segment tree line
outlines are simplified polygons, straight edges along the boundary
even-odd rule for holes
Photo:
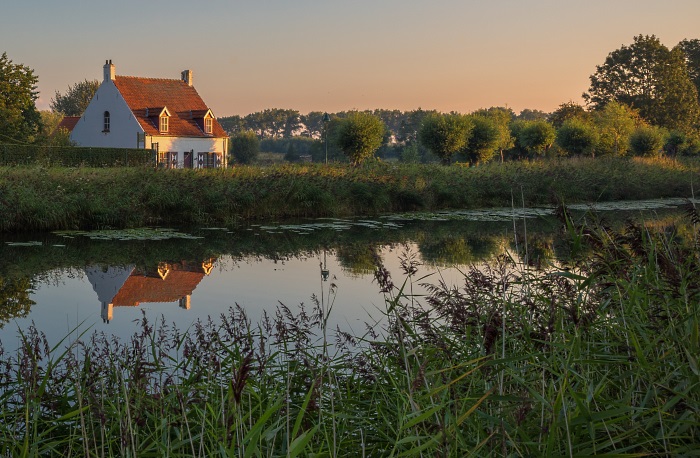
[[[699,131],[700,127],[700,39],[685,39],[669,50],[655,35],[638,35],[631,43],[611,52],[590,77],[590,88],[583,94],[584,106],[572,101],[563,103],[552,113],[526,109],[517,114],[507,107],[493,107],[466,114],[419,109],[407,111],[380,109],[362,112],[346,111],[328,114],[316,111],[305,114],[293,109],[269,109],[243,116],[230,116],[217,119],[233,138],[232,145],[252,149],[248,156],[238,154],[240,162],[254,160],[256,136],[258,148],[284,153],[290,161],[309,155],[314,160],[357,160],[348,151],[357,149],[357,145],[347,143],[346,133],[355,129],[358,141],[378,146],[371,153],[381,157],[395,156],[402,160],[426,162],[440,160],[446,163],[457,160],[478,164],[497,157],[501,160],[550,155],[658,154],[665,151],[669,154],[697,154],[700,149]],[[95,80],[76,83],[63,94],[57,91],[51,102],[51,111],[38,112],[35,105],[37,77],[29,67],[13,63],[4,52],[0,58],[0,143],[64,143],[68,141],[67,133],[56,135],[55,128],[63,115],[80,116],[100,84]],[[358,130],[358,122],[382,139],[369,142]],[[377,128],[368,117],[378,120],[382,129]]]

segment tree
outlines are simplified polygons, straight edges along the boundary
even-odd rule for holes
[[[649,156],[654,157],[660,155],[663,144],[664,137],[661,130],[657,127],[653,126],[641,126],[636,128],[630,137],[630,148],[632,153],[636,156]]]
[[[21,64],[14,64],[4,52],[0,58],[0,142],[15,142],[27,143],[32,142],[41,128],[41,117],[36,108],[35,103],[38,97],[37,86],[38,78],[34,75],[34,71],[28,67]]]
[[[611,101],[603,108],[593,114],[593,121],[597,128],[599,133],[599,141],[597,151],[601,154],[625,155],[629,147],[629,137],[637,126],[643,123],[636,111],[623,104],[619,103],[615,101]]]
[[[501,133],[495,121],[488,117],[473,114],[470,118],[473,127],[463,150],[467,157],[470,164],[478,164],[490,160],[494,155],[501,139],[500,137]]]
[[[39,112],[41,117],[41,129],[36,138],[35,143],[50,146],[70,146],[74,144],[70,140],[70,132],[64,128],[58,128],[59,125],[64,116],[61,113],[47,110],[43,110]]]
[[[453,155],[463,149],[466,145],[473,126],[471,120],[464,115],[456,114],[443,114],[433,113],[424,118],[419,130],[418,137],[421,144],[442,160],[443,164],[449,165]]]
[[[517,120],[529,121],[546,120],[549,115],[545,112],[540,110],[534,109],[524,109],[514,118]]]
[[[369,113],[363,112],[351,112],[347,118],[341,120],[335,137],[335,142],[348,158],[354,166],[358,165],[371,156],[381,146],[385,130],[385,125],[379,118]]]
[[[30,278],[23,277],[21,278],[11,279],[0,277],[0,328],[13,319],[22,318],[26,317],[35,303],[31,298],[31,294],[34,293],[34,285]]]
[[[572,155],[594,155],[594,151],[598,140],[598,134],[594,126],[578,118],[572,118],[565,121],[556,134],[556,141],[558,145],[568,153]]]
[[[634,43],[629,46],[623,46],[609,54],[603,65],[596,66],[596,72],[590,76],[591,84],[588,92],[583,94],[584,100],[596,110],[602,108],[611,101],[617,101],[638,110],[641,116],[650,123],[672,129],[688,130],[700,122],[700,107],[698,103],[697,90],[690,79],[683,55],[679,49],[673,52],[663,45],[654,35],[648,36],[634,36]]]
[[[520,121],[524,123],[519,130],[517,141],[520,147],[532,155],[542,156],[551,146],[555,139],[556,133],[554,128],[551,124],[544,120],[539,120],[535,121]]]
[[[547,120],[558,130],[567,120],[576,118],[583,119],[588,119],[589,114],[584,107],[577,103],[572,101],[560,104],[557,110],[556,110],[550,114]]]
[[[255,161],[259,153],[260,146],[260,142],[255,132],[248,130],[247,131],[243,131],[236,134],[231,138],[231,151],[236,161],[242,164],[249,164]]]
[[[67,116],[81,116],[92,99],[100,84],[97,80],[88,81],[87,79],[82,82],[77,83],[69,87],[64,96],[56,90],[55,98],[51,100],[50,107],[53,111],[62,113]]]
[[[700,93],[700,39],[695,39],[689,40],[685,39],[676,46],[683,52],[689,76],[694,84],[698,92]]]
[[[492,108],[476,110],[473,115],[484,116],[490,119],[494,122],[498,132],[498,140],[496,145],[496,149],[500,154],[501,162],[504,162],[504,151],[513,148],[514,144],[514,138],[511,133],[509,125],[514,117],[514,113],[510,108],[500,107],[490,107]]]

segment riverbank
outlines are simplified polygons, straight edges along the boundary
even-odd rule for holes
[[[259,323],[252,323],[240,305],[218,319],[198,322],[185,331],[176,329],[164,319],[152,323],[144,315],[131,339],[118,340],[97,332],[74,339],[72,334],[53,349],[34,326],[22,333],[23,345],[15,352],[0,352],[0,443],[7,456],[151,456],[344,456],[361,454],[367,456],[536,456],[653,455],[684,456],[694,453],[700,428],[700,379],[698,369],[700,277],[697,245],[668,231],[653,232],[632,223],[617,231],[590,223],[582,227],[569,224],[572,246],[585,246],[594,253],[558,273],[527,268],[502,255],[489,269],[466,269],[461,289],[424,278],[419,266],[407,259],[402,272],[388,272],[380,262],[375,267],[377,285],[385,294],[384,319],[350,332],[328,328],[332,307],[316,300],[304,313],[292,313],[284,304]],[[410,296],[412,283],[434,282],[427,297]]]
[[[496,163],[473,167],[376,163],[357,168],[338,164],[312,164],[259,167],[240,166],[223,170],[157,170],[146,168],[59,168],[25,167],[0,168],[0,231],[11,232],[106,228],[126,228],[150,225],[182,226],[187,225],[216,225],[233,226],[242,222],[256,220],[279,220],[302,217],[340,217],[420,210],[429,211],[444,209],[551,205],[560,199],[567,204],[598,201],[629,200],[692,196],[694,183],[700,182],[700,162],[683,162],[665,159],[577,158],[528,162]]]

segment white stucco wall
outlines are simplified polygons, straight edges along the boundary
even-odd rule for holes
[[[222,167],[226,167],[226,157],[228,145],[227,146],[228,139],[224,138],[197,138],[175,137],[151,136],[146,135],[145,147],[142,143],[139,147],[151,148],[155,149],[154,143],[158,143],[158,152],[178,152],[178,168],[184,167],[184,162],[185,152],[193,151],[195,160],[193,167],[198,169],[198,164],[196,163],[197,153],[204,152],[214,152],[222,154]]]
[[[103,82],[98,88],[95,95],[70,135],[70,139],[80,146],[127,148],[137,148],[137,133],[143,133],[143,130],[112,81],[108,80]],[[110,132],[103,132],[105,110],[110,112]]]

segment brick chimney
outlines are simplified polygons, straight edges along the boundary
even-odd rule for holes
[[[113,65],[111,60],[106,60],[105,64],[103,68],[104,81],[114,80],[115,78],[115,66]]]
[[[181,79],[189,85],[187,86],[193,86],[193,72],[190,70],[183,70],[181,74]]]

